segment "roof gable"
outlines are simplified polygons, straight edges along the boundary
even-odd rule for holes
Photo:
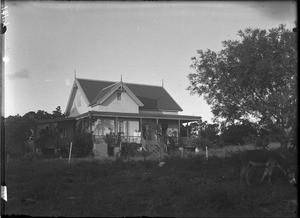
[[[122,91],[122,90],[126,91],[129,96],[136,102],[139,107],[145,106],[144,105],[132,92],[123,82],[119,82],[109,86],[100,91],[98,95],[96,97],[91,104],[92,105],[97,104],[101,104],[111,95],[118,90]]]
[[[102,99],[110,92],[111,92],[111,90],[117,85],[115,84],[111,84],[113,85],[108,85],[110,86],[106,87],[99,92],[99,93],[95,98],[90,104],[93,105],[95,105],[98,101]]]
[[[77,92],[80,92],[84,101],[86,102],[84,103],[88,106],[90,103],[86,95],[84,90],[82,88],[77,79],[75,79],[73,84],[72,86],[71,93],[70,93],[66,109],[65,113],[68,117],[71,112],[71,111],[75,98]]]
[[[169,94],[163,87],[159,86],[138,84],[128,83],[124,83],[128,88],[138,99],[143,105],[141,108],[143,110],[156,110],[158,111],[163,110],[178,111],[182,111],[182,109]],[[110,81],[92,80],[85,79],[81,79],[77,78],[78,83],[81,87],[86,97],[90,104],[95,103],[96,99],[101,99],[111,91],[118,83]]]
[[[93,101],[99,93],[100,91],[109,86],[114,84],[116,82],[106,81],[101,81],[93,80],[81,79],[77,78],[77,80],[85,94],[89,102],[90,103],[94,102]]]

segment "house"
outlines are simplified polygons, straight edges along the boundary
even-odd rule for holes
[[[107,134],[112,133],[122,133],[128,142],[136,142],[137,138],[137,132],[140,132],[141,137],[151,139],[156,137],[150,127],[152,124],[158,126],[161,130],[164,137],[180,137],[181,129],[183,126],[191,122],[197,122],[201,120],[201,116],[196,116],[178,115],[183,110],[162,86],[138,84],[123,82],[122,80],[118,82],[75,78],[69,97],[65,113],[70,121],[73,120],[76,122],[82,121],[85,131],[92,133],[94,142],[94,151],[100,155],[107,155],[107,146],[104,141],[103,137]]]

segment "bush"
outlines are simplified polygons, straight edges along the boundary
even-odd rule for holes
[[[237,124],[233,124],[228,126],[223,129],[221,136],[221,140],[228,144],[232,144],[234,145],[241,144],[245,143],[245,140],[249,140],[251,141],[255,139],[254,135],[255,136],[257,136],[257,134],[256,129],[251,125],[253,124],[246,122],[248,123]]]
[[[123,144],[122,142],[121,155],[121,156],[125,158],[134,156],[135,154],[136,156],[137,150],[140,146],[139,144],[133,142],[129,143],[131,142],[124,142]]]
[[[93,146],[92,135],[91,133],[81,133],[83,134],[76,135],[74,140],[74,144],[72,149],[73,149],[72,153],[76,155],[78,157],[86,157],[92,153]]]

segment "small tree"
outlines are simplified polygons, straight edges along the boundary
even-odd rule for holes
[[[75,132],[74,145],[73,143],[72,153],[76,155],[78,157],[85,157],[91,154],[93,149],[93,144],[92,135],[91,133],[87,133],[83,127],[83,124],[81,120],[80,119],[77,123]]]
[[[62,107],[58,106],[56,108],[52,113],[52,118],[63,118],[66,116],[61,112],[61,108]]]

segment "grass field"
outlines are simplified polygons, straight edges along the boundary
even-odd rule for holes
[[[222,216],[255,217],[259,216],[296,217],[296,205],[292,203],[297,197],[297,191],[295,187],[287,183],[279,172],[275,171],[276,179],[272,187],[259,182],[262,172],[258,170],[253,172],[253,185],[249,187],[239,185],[239,167],[235,158],[219,158],[213,157],[206,161],[203,157],[198,156],[182,159],[178,157],[166,158],[164,167],[158,167],[158,162],[153,160],[139,161],[119,161],[81,160],[73,161],[69,166],[66,160],[41,160],[33,162],[10,161],[6,167],[6,182],[8,190],[8,201],[5,207],[7,214],[38,216],[128,216],[160,216],[197,217]]]

